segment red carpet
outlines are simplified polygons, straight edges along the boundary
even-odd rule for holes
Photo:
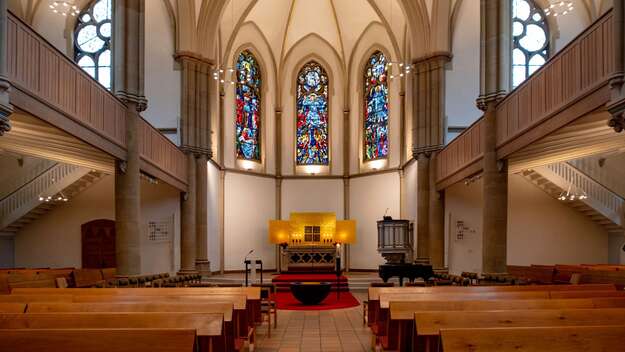
[[[289,287],[291,282],[329,282],[332,286],[332,291],[340,290],[343,292],[349,291],[347,277],[341,275],[337,283],[337,276],[332,273],[296,273],[298,274],[291,273],[287,274],[274,275],[271,282],[276,285],[278,291],[283,292],[290,291]]]
[[[304,305],[297,301],[293,295],[289,292],[276,292],[275,298],[278,309],[291,310],[322,310],[339,309],[355,307],[359,305],[358,300],[349,292],[341,292],[338,301],[336,292],[331,292],[327,298],[318,305]]]

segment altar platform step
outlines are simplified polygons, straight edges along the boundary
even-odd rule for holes
[[[341,292],[345,292],[349,291],[349,287],[348,278],[343,275],[337,278],[337,276],[333,274],[320,274],[316,273],[312,274],[288,273],[284,274],[274,275],[271,282],[276,285],[278,291],[289,291],[291,282],[327,282],[331,283],[331,290],[334,291],[340,290]]]

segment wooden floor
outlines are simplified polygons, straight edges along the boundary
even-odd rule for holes
[[[279,352],[303,351],[371,351],[371,334],[369,328],[363,326],[362,317],[362,305],[353,308],[323,311],[296,311],[278,310],[278,328],[271,331],[271,338],[266,337],[267,329],[266,323],[257,328],[257,339],[255,351],[266,352],[281,351]],[[351,292],[360,301],[366,298],[366,292]]]

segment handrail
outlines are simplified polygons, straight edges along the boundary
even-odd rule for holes
[[[31,181],[9,196],[0,201],[0,220],[4,220],[6,216],[25,205],[32,204],[33,201],[38,201],[38,197],[48,190],[52,186],[60,182],[65,177],[71,173],[82,168],[75,165],[58,163]]]
[[[498,150],[530,129],[540,124],[580,99],[608,83],[615,66],[612,41],[613,13],[609,10],[549,60],[524,82],[505,97],[496,107],[497,131],[497,146]],[[483,128],[478,128],[483,122],[483,116],[440,151],[437,156],[437,173],[436,181],[439,185],[474,164],[482,156]],[[526,140],[506,148],[517,150],[525,146]],[[584,56],[582,61],[582,53],[593,52]],[[473,167],[468,171],[480,171]],[[474,148],[475,143],[480,146]],[[467,151],[467,146],[472,146]],[[480,135],[476,136],[476,130]]]
[[[9,11],[7,25],[7,73],[12,84],[17,89],[39,100],[65,116],[122,148],[126,148],[126,127],[125,123],[127,108],[123,102],[80,68],[68,57],[48,42],[32,28]],[[144,141],[140,147],[140,152],[143,159],[182,184],[187,184],[187,169],[178,161],[184,158],[182,151],[141,116],[140,122],[139,139]]]
[[[539,174],[542,168],[547,169],[567,183],[558,186],[564,189],[569,184],[585,192],[587,197],[586,203],[591,203],[592,207],[600,213],[609,218],[618,225],[621,225],[620,216],[625,200],[570,164],[566,162],[560,162],[546,165],[535,169]]]
[[[39,175],[55,165],[57,163],[50,160],[42,159],[38,159],[36,164],[28,166],[26,171],[24,174],[12,177],[10,180],[6,180],[3,186],[7,191],[0,194],[0,200],[4,199],[12,193],[26,184]]]

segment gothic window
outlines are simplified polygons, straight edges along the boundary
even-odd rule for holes
[[[513,88],[519,85],[546,62],[549,54],[549,32],[548,27],[543,10],[536,5],[533,0],[512,0],[512,34],[513,38],[512,65],[512,82]]]
[[[297,113],[296,142],[296,165],[329,165],[328,128],[328,99],[329,95],[328,86],[328,77],[325,71],[317,62],[311,61],[303,66],[299,72],[297,77],[296,106]]]
[[[261,74],[257,60],[250,51],[244,50],[239,55],[236,64],[236,72],[237,76],[236,89],[236,155],[238,159],[257,161],[261,160],[260,132],[261,132],[260,118],[261,106]]]
[[[81,68],[108,89],[111,89],[112,74],[111,71],[111,44],[112,26],[111,22],[112,14],[112,0],[98,0],[93,2],[79,14],[74,33],[74,59]]]
[[[364,75],[364,160],[367,161],[384,158],[388,156],[388,94],[387,71],[387,60],[382,52],[376,51],[369,59],[365,68]]]

